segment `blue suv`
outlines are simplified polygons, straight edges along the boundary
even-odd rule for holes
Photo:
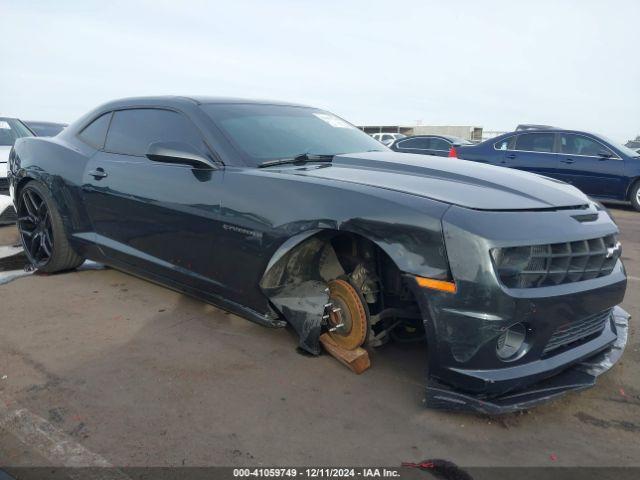
[[[456,146],[457,157],[463,159],[523,170],[558,179],[574,185],[588,195],[598,200],[630,203],[636,210],[640,211],[640,154],[624,146],[611,141],[600,135],[579,131],[550,128],[539,128],[507,133],[475,145],[464,145]]]

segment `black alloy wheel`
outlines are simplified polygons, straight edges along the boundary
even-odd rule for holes
[[[46,202],[34,188],[25,187],[21,193],[18,208],[18,227],[26,255],[32,264],[37,268],[46,265],[51,259],[54,247],[54,240],[51,216]]]

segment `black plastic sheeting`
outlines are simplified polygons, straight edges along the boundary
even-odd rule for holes
[[[276,306],[299,336],[300,341],[299,346],[305,350],[315,355],[319,355],[321,351],[319,340],[323,322],[322,318],[329,296],[326,283],[319,281],[311,280],[284,288],[279,292],[270,296],[271,302]]]

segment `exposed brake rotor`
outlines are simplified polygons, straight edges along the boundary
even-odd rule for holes
[[[332,280],[328,283],[329,291],[329,307],[328,318],[329,334],[336,344],[347,350],[353,350],[360,346],[365,342],[368,331],[368,316],[367,311],[361,299],[362,298],[350,283],[341,279]]]

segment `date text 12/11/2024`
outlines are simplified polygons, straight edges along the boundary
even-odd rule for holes
[[[400,478],[400,473],[398,469],[379,467],[372,468],[364,467],[358,468],[259,468],[239,468],[233,470],[233,478],[263,477],[305,478]]]

